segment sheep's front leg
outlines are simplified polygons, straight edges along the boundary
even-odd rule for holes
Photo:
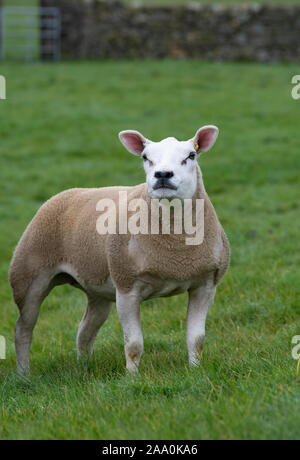
[[[209,280],[199,288],[189,291],[189,302],[187,320],[187,343],[189,358],[189,362],[191,366],[195,366],[199,364],[199,359],[202,353],[204,340],[205,340],[205,324],[208,311],[210,306],[213,302],[216,290],[216,287],[213,280]]]
[[[143,351],[143,339],[140,318],[140,300],[135,293],[121,293],[117,290],[116,299],[116,304],[118,315],[122,325],[124,335],[126,362],[127,369],[132,373],[137,373],[139,364]]]

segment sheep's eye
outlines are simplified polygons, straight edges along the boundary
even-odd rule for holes
[[[186,165],[187,164],[187,160],[190,159],[190,160],[194,160],[196,155],[195,154],[194,152],[191,152],[189,156],[184,160],[182,161],[182,165]]]
[[[148,157],[144,154],[142,158],[143,158],[144,162],[148,161],[149,165],[152,166],[153,164],[153,162],[147,158]]]

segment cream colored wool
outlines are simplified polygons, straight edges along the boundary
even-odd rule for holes
[[[138,365],[143,346],[141,332],[131,332],[139,329],[139,314],[138,307],[140,302],[148,298],[160,296],[169,296],[188,290],[193,303],[193,297],[208,295],[210,303],[212,301],[216,286],[221,280],[229,265],[230,254],[229,245],[225,234],[203,185],[201,171],[197,164],[197,188],[193,199],[204,199],[204,242],[197,246],[186,245],[185,241],[186,235],[150,235],[99,235],[96,229],[96,223],[100,213],[96,211],[96,206],[100,199],[107,198],[113,199],[118,210],[119,191],[128,191],[128,202],[134,198],[142,198],[151,203],[146,184],[129,187],[113,187],[89,189],[72,189],[61,193],[53,197],[42,206],[25,231],[15,251],[11,264],[9,278],[13,291],[14,299],[20,311],[20,317],[16,326],[16,343],[19,372],[26,372],[29,368],[29,350],[33,329],[38,316],[41,303],[55,285],[69,283],[83,290],[88,296],[88,308],[81,324],[78,339],[78,352],[81,357],[87,349],[90,353],[99,328],[108,316],[111,302],[120,299],[118,312],[123,325],[125,340],[125,348],[128,370],[135,371]],[[190,332],[191,337],[188,341],[190,364],[198,364],[197,356],[202,350],[204,334],[203,318],[197,319],[197,313],[190,312],[190,330],[193,330],[195,321],[201,322],[201,331]],[[126,322],[131,314],[130,305],[134,305],[133,326]],[[194,302],[201,304],[201,299]],[[191,310],[197,308],[192,305]]]

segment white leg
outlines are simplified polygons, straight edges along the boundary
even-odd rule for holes
[[[132,373],[137,373],[141,356],[143,352],[143,339],[140,320],[140,299],[133,293],[124,294],[117,291],[116,298],[116,304],[117,310],[123,329],[125,346],[126,364],[127,369]]]
[[[187,343],[190,365],[194,366],[199,364],[199,359],[202,353],[205,336],[205,324],[207,315],[209,308],[213,301],[216,291],[216,287],[213,282],[213,280],[208,280],[205,284],[195,290],[189,291],[189,302],[187,320]]]
[[[77,352],[79,358],[85,355],[91,355],[93,350],[93,346],[97,335],[100,328],[103,324],[107,318],[111,309],[111,302],[103,299],[95,298],[89,298],[87,308],[85,313],[79,326],[77,337]]]

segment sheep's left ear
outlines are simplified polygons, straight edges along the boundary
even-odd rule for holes
[[[142,134],[137,131],[133,130],[127,130],[119,133],[119,138],[121,142],[128,151],[136,155],[140,155],[143,151],[146,144],[150,142],[149,140],[145,138]]]
[[[209,125],[203,127],[198,130],[194,138],[191,140],[194,145],[196,151],[199,153],[208,151],[214,144],[217,138],[219,133],[219,129],[215,126],[213,125]]]

